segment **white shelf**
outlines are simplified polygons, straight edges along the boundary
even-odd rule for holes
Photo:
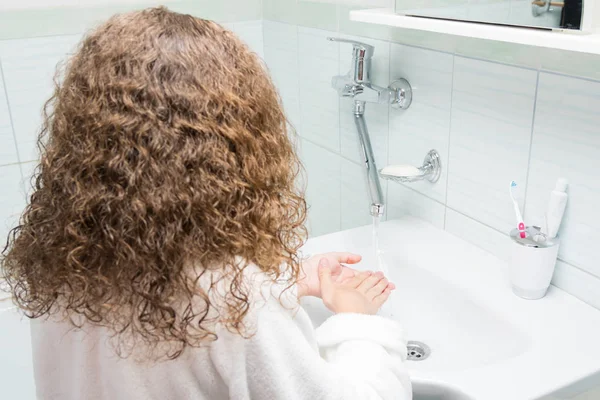
[[[465,22],[433,19],[407,16],[395,14],[393,10],[387,9],[371,9],[350,11],[350,20],[355,21],[402,28],[441,33],[445,34],[513,43],[593,54],[600,54],[600,33],[588,34],[571,31],[546,31],[534,29],[502,26]]]

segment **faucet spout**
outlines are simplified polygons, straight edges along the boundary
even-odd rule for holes
[[[366,171],[366,181],[371,203],[370,208],[370,214],[375,217],[381,217],[384,213],[384,197],[365,119],[364,115],[366,102],[396,104],[405,105],[404,99],[401,95],[400,88],[384,88],[373,84],[370,79],[371,59],[374,53],[374,47],[364,43],[336,38],[328,38],[332,41],[343,42],[352,44],[353,49],[351,69],[346,75],[333,77],[332,86],[341,97],[349,97],[354,99],[354,118],[359,138],[364,163]]]
[[[371,144],[367,126],[364,117],[365,105],[365,101],[355,101],[354,106],[354,118],[358,134],[361,147],[361,151],[366,171],[366,181],[371,203],[370,208],[370,214],[373,216],[382,216],[384,213],[384,198],[379,177],[374,155]]]

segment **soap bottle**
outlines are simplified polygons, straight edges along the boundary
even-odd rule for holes
[[[546,215],[546,224],[547,234],[549,238],[555,238],[557,235],[562,221],[568,198],[566,191],[569,182],[564,178],[561,178],[557,181],[555,189],[551,193],[548,207]]]

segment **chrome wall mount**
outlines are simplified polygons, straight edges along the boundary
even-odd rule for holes
[[[355,41],[331,37],[327,40],[352,44],[352,62],[350,70],[346,75],[334,76],[332,80],[332,86],[341,97],[346,97],[354,99],[354,108],[353,113],[361,148],[361,155],[365,164],[366,182],[371,202],[370,207],[370,215],[375,216],[380,216],[384,214],[384,197],[364,115],[367,102],[389,104],[396,109],[405,109],[409,107],[412,101],[412,89],[407,80],[400,79],[391,83],[387,88],[381,87],[371,83],[371,61],[375,48],[370,45]]]
[[[439,154],[436,150],[432,150],[427,153],[422,166],[417,168],[418,174],[405,176],[393,174],[385,173],[385,169],[380,170],[380,176],[385,179],[403,183],[420,181],[423,180],[427,180],[432,183],[436,183],[440,178],[442,170],[441,160]]]
[[[390,103],[393,109],[408,109],[412,102],[412,88],[409,83],[406,79],[401,78],[397,80],[392,82],[388,87],[390,91]]]

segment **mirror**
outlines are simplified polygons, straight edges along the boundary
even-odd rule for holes
[[[582,20],[583,0],[396,0],[396,13],[410,16],[440,19],[478,22],[483,23],[551,29],[580,29]]]

